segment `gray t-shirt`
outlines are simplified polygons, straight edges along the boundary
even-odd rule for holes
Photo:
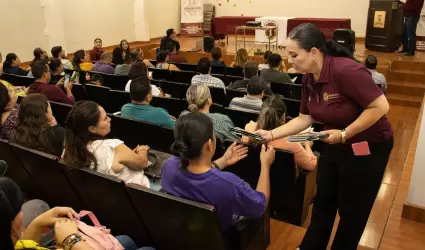
[[[123,64],[119,64],[121,65],[117,65],[115,69],[115,75],[128,75],[129,71],[130,71],[131,65]]]
[[[272,69],[262,69],[261,72],[260,76],[264,78],[266,81],[276,83],[292,83],[292,81],[287,73]]]

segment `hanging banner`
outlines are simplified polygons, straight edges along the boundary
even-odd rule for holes
[[[181,36],[204,36],[203,27],[203,0],[181,0]]]
[[[422,9],[422,10],[419,21],[417,27],[417,32],[416,30],[417,38],[417,50],[425,50],[425,4]]]

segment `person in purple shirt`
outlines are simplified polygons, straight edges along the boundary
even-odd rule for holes
[[[333,41],[326,41],[325,36],[316,25],[307,23],[299,26],[292,30],[288,36],[287,47],[288,54],[292,58],[294,70],[305,72],[302,85],[303,89],[300,112],[299,116],[284,125],[269,131],[256,131],[269,141],[297,134],[311,126],[315,120],[324,124],[324,129],[321,133],[326,135],[318,166],[317,191],[313,207],[311,222],[299,249],[306,250],[326,249],[329,241],[337,211],[340,217],[337,232],[332,243],[332,250],[356,250],[367,222],[381,183],[394,142],[393,133],[391,126],[386,116],[389,109],[388,101],[383,93],[373,80],[370,73],[364,66],[353,59],[350,51]]]
[[[180,117],[177,121],[174,129],[175,141],[171,148],[172,152],[181,157],[171,157],[166,161],[162,170],[162,187],[166,192],[179,197],[212,205],[216,210],[224,235],[229,232],[239,216],[252,217],[261,217],[265,211],[270,195],[269,169],[274,159],[274,150],[271,146],[266,152],[264,145],[261,154],[261,172],[256,190],[254,190],[240,178],[232,173],[221,171],[228,166],[234,164],[247,156],[248,149],[242,145],[232,144],[221,158],[212,162],[216,147],[216,140],[214,134],[213,124],[210,118],[201,112],[193,112]]]
[[[115,70],[110,64],[111,64],[112,60],[112,54],[107,52],[104,52],[100,57],[100,61],[96,62],[93,67],[92,71],[95,72],[103,73],[108,74],[114,74]]]

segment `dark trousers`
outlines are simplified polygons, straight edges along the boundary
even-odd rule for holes
[[[311,223],[308,229],[300,247],[301,250],[326,250],[332,230],[337,211],[339,212],[340,218],[339,225],[332,246],[332,250],[356,250],[367,222],[371,210],[380,187],[381,183],[393,145],[393,139],[385,142],[372,144],[369,145],[371,154],[368,156],[355,156],[350,145],[325,145],[323,153],[319,160],[317,186],[317,192],[313,206]]]
[[[416,32],[418,21],[419,23],[420,16],[407,16],[409,17],[405,17],[402,36],[403,51],[408,53],[411,54],[415,54],[416,46]]]

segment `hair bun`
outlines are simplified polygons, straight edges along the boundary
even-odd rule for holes
[[[172,144],[171,148],[171,152],[176,155],[183,156],[185,156],[188,152],[188,146],[181,140],[177,140]]]
[[[188,107],[189,111],[193,112],[198,111],[199,107],[195,104],[190,104]]]

